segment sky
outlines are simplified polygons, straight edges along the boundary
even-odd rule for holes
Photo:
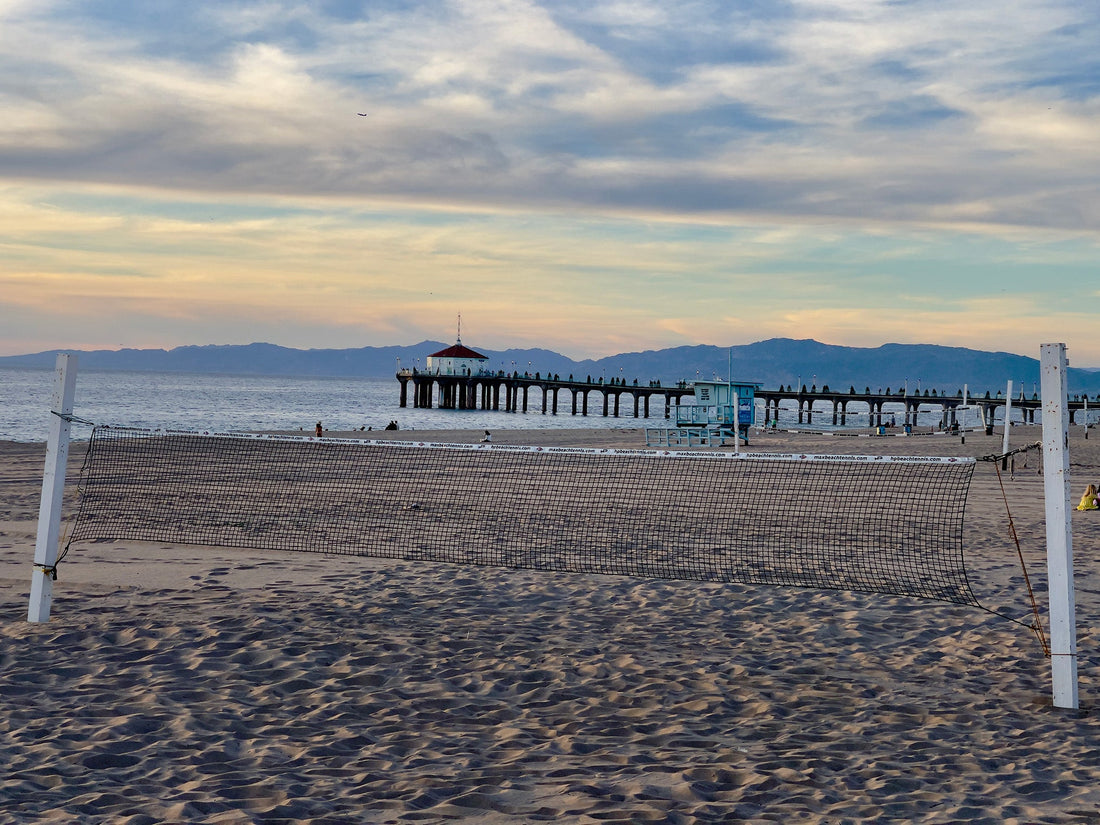
[[[545,347],[578,358],[696,344],[731,346],[777,337],[810,338],[833,344],[933,343],[1038,356],[1039,343],[1066,341],[1073,366],[1100,366],[1100,4],[1078,0],[890,0],[680,0],[424,0],[0,0],[0,356],[48,350],[268,342],[298,348],[340,348],[455,340],[480,348]]]

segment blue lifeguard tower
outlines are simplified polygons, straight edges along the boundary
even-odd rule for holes
[[[669,418],[675,423],[665,428],[646,429],[646,445],[694,445],[724,444],[726,439],[737,435],[747,444],[748,429],[755,424],[755,391],[763,385],[757,382],[727,381],[698,381],[693,384],[694,396],[692,403],[672,405]]]

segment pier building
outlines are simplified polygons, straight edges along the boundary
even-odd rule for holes
[[[460,337],[455,345],[428,356],[426,360],[428,374],[454,376],[466,376],[482,372],[489,361],[487,357],[461,344]]]

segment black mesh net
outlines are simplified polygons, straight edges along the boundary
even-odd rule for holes
[[[280,438],[102,429],[94,431],[81,484],[82,495],[72,540],[119,539],[354,555],[571,572],[838,589],[900,595],[978,605],[966,576],[962,548],[963,517],[973,460],[854,456],[806,456],[676,451],[635,451]]]

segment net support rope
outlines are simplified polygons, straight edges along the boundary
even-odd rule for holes
[[[93,430],[80,483],[81,499],[69,542],[118,539],[365,556],[583,573],[847,590],[914,597],[981,607],[967,579],[962,548],[963,515],[975,461],[967,458],[944,458],[523,447],[379,440],[374,441],[100,428]]]
[[[983,456],[980,461],[993,463],[996,472],[998,484],[1005,507],[1008,531],[1015,545],[1031,608],[1032,620],[1028,623],[989,609],[984,609],[1022,625],[1032,630],[1046,657],[1051,657],[1051,648],[1043,627],[1040,610],[1027,567],[1004,485],[1002,470],[1005,460],[1012,457],[1014,466],[1014,457],[1019,454],[1026,454],[1033,450],[1042,450],[1042,442],[1034,442],[1004,453]]]

